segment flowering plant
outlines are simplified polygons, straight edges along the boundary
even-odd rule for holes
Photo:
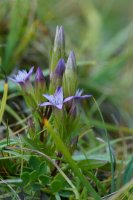
[[[57,27],[55,37],[54,45],[50,57],[49,76],[49,80],[48,82],[40,67],[37,68],[33,82],[29,79],[33,75],[34,67],[32,67],[28,72],[24,70],[17,72],[19,73],[13,77],[15,78],[9,78],[12,82],[19,84],[24,98],[28,107],[29,107],[32,113],[31,117],[28,122],[28,129],[26,137],[22,138],[35,149],[35,147],[55,160],[54,164],[55,168],[49,164],[49,172],[52,178],[57,176],[59,167],[66,160],[75,174],[80,177],[82,183],[92,195],[98,199],[97,194],[81,172],[71,157],[76,148],[78,142],[79,134],[78,130],[83,127],[82,126],[80,118],[81,106],[82,100],[90,98],[91,94],[83,95],[83,90],[78,88],[78,84],[76,58],[74,52],[70,51],[68,58],[66,60],[65,47],[65,36],[63,27]],[[74,186],[74,192],[77,200],[79,199],[79,195],[77,190]],[[68,183],[73,186],[67,179]]]
[[[44,122],[44,117],[51,122],[52,120],[53,127],[56,127],[56,131],[64,140],[69,146],[73,137],[72,135],[76,126],[73,126],[74,122],[79,119],[79,115],[78,108],[80,104],[79,103],[82,99],[86,99],[92,96],[90,94],[82,96],[83,90],[77,89],[77,73],[76,58],[74,52],[70,51],[68,58],[65,63],[64,54],[65,56],[65,36],[63,27],[58,27],[57,25],[53,50],[50,59],[50,80],[47,87],[46,85],[46,81],[42,71],[40,67],[37,68],[35,76],[34,86],[30,80],[30,76],[33,74],[34,66],[27,72],[26,70],[18,71],[18,74],[13,77],[15,78],[8,78],[12,81],[19,84],[21,87],[23,95],[28,105],[31,109],[34,114],[32,115],[36,117],[31,120],[35,121],[33,122],[38,121],[39,126],[38,127],[40,132],[45,125]],[[69,122],[70,127],[73,127],[70,132],[65,134]],[[41,142],[44,142],[45,133],[41,133],[42,135],[40,138]],[[60,122],[61,118],[63,119],[61,124]],[[36,139],[36,136],[33,137]]]

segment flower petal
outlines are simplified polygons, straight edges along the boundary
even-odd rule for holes
[[[71,96],[69,97],[68,97],[64,99],[64,103],[69,101],[75,98],[75,96]]]
[[[51,105],[49,106],[53,105],[53,104],[49,102],[45,102],[41,104],[38,105],[41,106],[46,106]]]
[[[80,90],[79,88],[76,92],[75,96],[81,96],[83,92],[83,89]]]
[[[9,77],[7,78],[15,83],[17,83],[16,79],[14,79]]]
[[[73,98],[78,99],[83,99],[91,97],[93,95],[84,95],[82,96],[76,96]]]
[[[7,78],[15,83],[19,83],[20,85],[24,83],[24,81],[18,81],[15,79],[9,77]]]
[[[60,104],[53,106],[61,110],[63,106],[63,104]]]
[[[54,96],[52,95],[44,94],[43,96],[51,102]]]
[[[26,78],[25,79],[25,80],[29,79],[29,78],[33,72],[34,68],[34,65],[29,71]]]
[[[62,87],[58,87],[55,92],[54,95],[54,96],[57,101],[57,102],[62,103],[63,103],[63,91]]]

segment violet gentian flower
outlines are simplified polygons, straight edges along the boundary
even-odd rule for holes
[[[28,106],[33,108],[36,107],[36,101],[33,87],[30,81],[30,77],[33,72],[34,68],[33,66],[29,71],[28,73],[26,70],[19,71],[21,70],[19,70],[17,75],[14,76],[14,78],[8,78],[11,80],[16,83],[17,83],[21,86],[23,95]]]
[[[76,96],[71,96],[64,99],[63,98],[63,92],[62,87],[58,87],[55,92],[54,95],[50,95],[46,94],[43,95],[45,98],[49,100],[49,102],[45,102],[41,104],[38,105],[41,106],[51,106],[55,107],[59,109],[62,109],[63,108],[63,104],[73,99],[82,99],[91,97],[91,95],[85,95],[81,96],[82,92],[83,91],[78,90],[75,95]]]
[[[68,97],[66,101],[66,99],[63,100],[63,92],[62,87],[58,87],[55,92],[54,95],[50,95],[46,94],[43,95],[45,98],[49,100],[49,102],[45,102],[41,104],[38,105],[41,106],[52,106],[57,108],[61,110],[63,108],[63,104],[68,101],[72,99],[71,97]]]
[[[23,85],[28,81],[29,81],[31,74],[33,73],[34,67],[32,67],[29,71],[28,73],[26,70],[19,71],[21,70],[19,70],[17,75],[14,76],[14,78],[8,78],[11,80],[16,83],[20,84],[22,86]]]

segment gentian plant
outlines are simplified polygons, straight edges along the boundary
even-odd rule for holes
[[[22,173],[21,177],[23,181],[27,186],[26,193],[30,195],[34,193],[28,188],[30,180],[27,180],[27,176],[32,176],[34,170],[34,175],[33,182],[37,184],[39,188],[36,192],[44,192],[47,197],[52,195],[63,196],[63,192],[70,184],[72,188],[72,199],[81,199],[78,187],[79,187],[82,192],[88,193],[99,200],[99,197],[89,182],[82,173],[75,162],[71,157],[76,148],[78,142],[79,134],[78,130],[82,129],[82,123],[80,119],[80,116],[82,101],[91,97],[90,94],[83,95],[83,90],[78,88],[77,68],[75,55],[73,51],[70,51],[67,59],[65,49],[65,36],[63,27],[57,26],[55,36],[54,45],[50,54],[49,79],[45,77],[40,67],[37,68],[33,67],[28,72],[24,70],[18,72],[13,78],[8,78],[15,83],[19,84],[24,98],[28,107],[31,111],[31,116],[28,122],[27,134],[22,139],[22,141],[33,149],[31,151],[36,153],[39,151],[45,157],[45,161],[43,164],[42,160],[34,156],[30,157],[28,166],[28,170],[25,168]],[[80,177],[80,181],[79,186],[73,186],[76,184],[76,176]],[[35,77],[32,82],[30,77],[33,76],[33,72],[36,68]],[[35,163],[38,167],[30,166]],[[71,177],[69,180],[64,173]],[[64,167],[64,172],[60,168]]]

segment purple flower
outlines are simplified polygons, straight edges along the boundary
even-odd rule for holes
[[[66,99],[63,100],[63,92],[62,87],[58,87],[55,92],[54,95],[50,95],[46,94],[43,95],[45,98],[49,100],[49,102],[45,102],[41,104],[38,105],[41,106],[49,106],[47,105],[55,107],[61,110],[63,107],[64,102],[65,102],[69,101],[69,97],[71,101],[71,99],[69,96],[66,101]]]
[[[58,87],[55,92],[54,95],[50,95],[46,94],[43,95],[45,98],[49,100],[49,102],[45,102],[41,104],[38,105],[41,106],[46,106],[50,105],[48,106],[53,106],[59,109],[62,109],[63,108],[63,104],[73,99],[82,99],[91,97],[91,95],[85,95],[81,96],[81,95],[83,91],[81,90],[77,90],[76,94],[74,95],[76,96],[72,96],[65,98],[63,101],[63,92],[62,87]]]
[[[85,98],[88,98],[92,96],[90,93],[89,95],[82,95],[83,92],[83,89],[80,90],[79,88],[76,92],[76,94],[75,94],[75,99],[85,99]],[[82,96],[81,95],[82,95]]]
[[[92,95],[91,94],[88,94],[88,95],[82,95],[83,92],[84,91],[79,89],[76,92],[76,94],[74,96],[70,96],[70,97],[65,98],[64,102],[66,102],[72,100],[72,99],[77,99],[77,100],[84,99],[91,97]],[[82,96],[81,95],[82,95]]]
[[[34,68],[33,66],[29,71],[28,73],[26,70],[19,71],[21,70],[19,70],[17,75],[14,76],[14,78],[8,78],[11,80],[16,83],[20,84],[21,88],[23,92],[24,98],[27,100],[25,101],[29,103],[27,103],[30,107],[34,107],[32,106],[35,105],[35,99],[34,90],[32,85],[30,81],[30,77],[33,72]]]
[[[16,83],[19,83],[21,85],[25,84],[29,79],[32,73],[33,73],[34,67],[32,67],[29,71],[28,73],[26,70],[19,71],[21,70],[19,70],[17,75],[14,76],[14,78],[8,78],[11,80]]]

